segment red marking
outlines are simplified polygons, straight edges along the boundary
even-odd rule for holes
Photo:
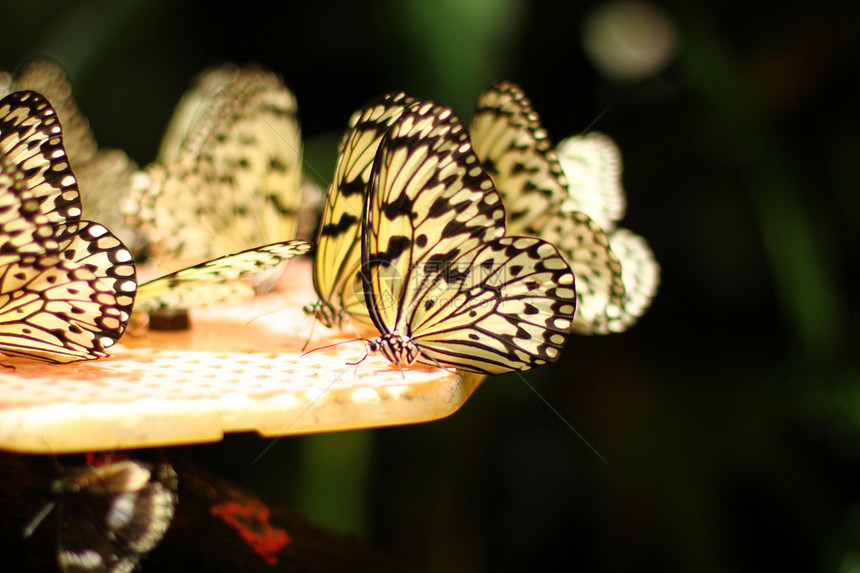
[[[277,565],[277,553],[290,542],[286,530],[274,527],[269,522],[269,508],[254,498],[243,498],[242,503],[238,501],[228,501],[222,504],[210,507],[211,514],[220,518],[226,523],[235,529],[247,544],[270,565]]]

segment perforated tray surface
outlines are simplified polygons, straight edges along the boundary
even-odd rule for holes
[[[191,312],[192,328],[184,332],[155,332],[144,326],[132,326],[108,358],[65,365],[44,364],[24,359],[0,357],[0,414],[0,449],[37,453],[56,453],[120,449],[217,441],[227,432],[256,431],[265,437],[424,422],[447,416],[459,409],[483,377],[421,367],[401,371],[382,357],[367,358],[357,365],[348,365],[364,355],[363,342],[354,341],[302,355],[301,347],[309,340],[308,349],[353,339],[356,335],[330,331],[313,322],[300,308],[314,298],[310,283],[310,265],[305,261],[293,261],[289,269],[290,284],[283,291],[239,304],[219,306]]]

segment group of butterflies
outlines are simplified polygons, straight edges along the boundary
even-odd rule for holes
[[[659,283],[659,268],[644,239],[616,225],[625,213],[619,152],[610,139],[597,133],[572,137],[554,149],[522,89],[500,81],[481,96],[468,129],[449,107],[400,92],[387,93],[358,110],[349,121],[322,211],[314,257],[313,284],[319,299],[304,309],[325,326],[365,333],[367,354],[379,353],[402,367],[416,363],[491,374],[532,368],[556,360],[569,332],[601,334],[626,330],[647,309]],[[312,244],[295,236],[315,223],[314,185],[303,180],[301,139],[295,98],[275,74],[258,68],[227,65],[204,72],[178,104],[155,162],[141,171],[120,151],[98,149],[87,123],[75,106],[64,72],[51,62],[36,60],[14,79],[1,77],[0,130],[0,353],[59,363],[100,357],[120,338],[132,312],[179,308],[254,295],[273,284],[274,269],[287,259],[310,251]],[[152,260],[186,267],[138,287],[133,259],[142,244]],[[80,162],[85,176],[72,174]]]

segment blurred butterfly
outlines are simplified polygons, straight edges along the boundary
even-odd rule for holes
[[[318,235],[313,272],[313,283],[319,301],[305,307],[306,312],[313,315],[326,327],[342,328],[348,318],[355,327],[372,327],[366,305],[361,296],[361,282],[358,274],[361,260],[360,239],[361,217],[374,159],[382,137],[415,99],[404,92],[392,92],[374,100],[353,114],[348,123],[348,129],[340,144],[334,179],[331,183],[323,210],[323,215]]]
[[[256,294],[255,280],[260,274],[270,271],[283,262],[309,251],[313,245],[306,241],[297,239],[255,248],[218,258],[171,273],[140,285],[134,308],[134,312],[149,312],[165,309],[184,309],[214,304],[224,301],[234,301],[251,298]]]
[[[201,73],[192,89],[183,96],[168,127],[156,161],[136,178],[134,192],[124,209],[132,223],[141,227],[149,240],[150,255],[155,262],[177,261],[178,267],[297,237],[297,215],[302,207],[302,149],[295,97],[274,73],[251,67],[243,68],[227,65]]]
[[[87,466],[65,471],[63,476],[53,482],[50,493],[56,498],[34,517],[25,529],[24,534],[27,538],[56,505],[58,511],[60,526],[57,560],[62,573],[131,573],[145,555],[157,546],[171,524],[177,501],[177,475],[168,464],[147,464],[134,460],[113,461],[100,467]]]
[[[381,335],[367,343],[368,354],[380,353],[397,365],[408,366],[415,363],[489,374],[528,369],[556,360],[569,332],[576,303],[573,273],[555,246],[538,238],[507,236],[503,201],[472,148],[460,119],[448,108],[428,101],[412,104],[384,136],[376,154],[362,221],[362,280],[370,317]]]
[[[137,165],[123,151],[116,149],[100,149],[88,122],[79,109],[74,99],[71,84],[65,71],[57,62],[43,58],[35,58],[22,65],[13,79],[9,74],[0,73],[0,97],[19,90],[31,90],[39,93],[51,102],[63,127],[63,140],[68,159],[74,167],[83,207],[89,218],[100,222],[108,227],[133,249],[140,249],[142,239],[134,230],[125,226],[124,217],[119,207],[129,195],[133,175],[137,170]]]
[[[475,151],[501,194],[506,207],[508,233],[539,237],[555,244],[566,258],[577,279],[578,308],[573,324],[573,330],[584,334],[620,332],[633,322],[625,291],[622,266],[612,249],[607,234],[589,213],[561,208],[568,197],[568,182],[536,113],[521,90],[510,82],[499,82],[482,95],[471,122],[470,131]]]
[[[120,338],[129,318],[136,290],[136,274],[131,254],[120,241],[101,224],[81,220],[82,207],[77,182],[64,151],[62,130],[55,111],[44,97],[32,91],[19,91],[0,99],[0,353],[11,356],[21,356],[43,361],[61,363],[107,356],[106,350]]]
[[[631,325],[645,313],[657,291],[660,280],[660,268],[652,251],[644,238],[624,228],[619,228],[618,223],[624,216],[626,208],[626,199],[621,181],[622,163],[620,151],[614,141],[606,135],[594,132],[579,136],[572,136],[560,142],[556,149],[560,164],[569,182],[569,192],[562,205],[563,210],[587,212],[607,233],[612,250],[618,257],[622,266],[622,280],[626,290],[625,306],[627,326]]]

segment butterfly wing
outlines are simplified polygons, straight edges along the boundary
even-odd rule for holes
[[[644,238],[624,228],[617,228],[609,236],[610,244],[614,252],[618,254],[622,267],[622,276],[626,290],[625,303],[622,311],[612,330],[619,333],[633,325],[648,309],[658,289],[660,278],[660,269],[653,252]]]
[[[135,273],[131,255],[121,242],[101,225],[80,220],[80,195],[63,148],[61,130],[50,105],[39,95],[32,92],[15,92],[0,101],[0,147],[3,151],[0,190],[0,349],[4,354],[60,363],[101,357],[122,334],[129,316],[136,288]]]
[[[0,266],[0,352],[12,356],[21,356],[43,361],[61,363],[107,356],[106,349],[114,344],[122,335],[129,318],[136,288],[134,267],[130,253],[119,240],[101,225],[80,220],[76,225],[69,246],[63,251],[42,255],[26,255],[15,262]]]
[[[620,152],[614,141],[607,136],[596,132],[592,132],[584,135],[569,137],[557,145],[556,154],[569,183],[569,191],[561,209],[568,211],[578,211],[586,213],[593,219],[607,232],[611,232],[624,216],[626,208],[626,200],[621,181],[622,162]]]
[[[8,95],[0,101],[0,153],[6,156],[6,163],[18,166],[18,176],[23,178],[26,189],[23,198],[33,197],[39,201],[39,210],[54,227],[54,235],[63,247],[69,237],[66,227],[81,219],[81,200],[77,182],[70,167],[63,145],[62,130],[55,111],[44,97],[32,91],[19,91]]]
[[[552,148],[546,131],[541,127],[539,117],[520,88],[508,82],[499,82],[481,96],[470,125],[470,132],[475,151],[503,198],[507,214],[508,233],[520,233],[537,219],[556,211],[568,194],[566,178]]]
[[[63,573],[91,573],[95,571],[110,573],[129,573],[135,569],[141,558],[160,542],[170,525],[177,501],[177,476],[167,463],[151,465],[131,460],[125,460],[97,468],[87,467],[56,480],[54,487],[61,499],[60,522],[60,540],[57,559]]]
[[[167,275],[141,285],[135,305],[135,312],[149,312],[163,308],[185,308],[206,306],[222,301],[253,297],[255,293],[253,278],[259,274],[271,270],[281,263],[310,250],[311,243],[301,240],[294,240],[259,247],[205,262]]]
[[[616,254],[621,264],[622,280],[626,292],[621,305],[611,309],[608,332],[621,332],[633,325],[646,311],[657,291],[660,279],[660,268],[652,251],[644,238],[626,229],[616,227],[618,223],[624,216],[626,208],[626,199],[621,181],[622,162],[620,151],[612,139],[596,132],[581,136],[574,136],[563,141],[558,147],[558,156],[570,184],[570,191],[562,210],[581,210],[589,214],[607,230],[612,252]],[[595,327],[587,322],[576,320],[574,326],[577,330],[585,332]]]
[[[505,237],[504,208],[489,176],[481,167],[459,118],[449,109],[431,102],[414,103],[384,137],[376,158],[363,221],[362,276],[371,319],[383,335],[381,339],[404,337],[419,349],[418,361],[486,374],[529,369],[555,359],[565,339],[575,307],[573,274],[555,247],[537,238]]]
[[[149,236],[153,257],[199,261],[270,243],[295,237],[301,181],[301,143],[295,98],[275,74],[247,67],[213,96],[213,100],[199,118],[179,119],[191,132],[181,141],[175,161],[149,166],[147,176],[140,177],[126,209],[132,222],[141,225]]]
[[[348,130],[340,145],[334,180],[331,184],[323,211],[314,263],[314,288],[320,300],[309,308],[326,327],[341,326],[345,315],[360,325],[371,325],[365,303],[355,294],[362,289],[357,278],[361,259],[359,234],[361,227],[361,215],[375,155],[383,136],[415,98],[402,92],[392,92],[373,101],[350,117]]]
[[[539,237],[556,245],[564,255],[577,278],[578,312],[574,322],[579,333],[608,333],[610,322],[619,316],[624,304],[624,289],[620,263],[610,247],[608,238],[601,226],[586,214],[578,211],[562,212],[562,204],[568,197],[569,182],[536,113],[520,88],[508,82],[499,82],[481,96],[470,129],[475,149],[503,197],[508,214],[507,221],[508,233]]]

